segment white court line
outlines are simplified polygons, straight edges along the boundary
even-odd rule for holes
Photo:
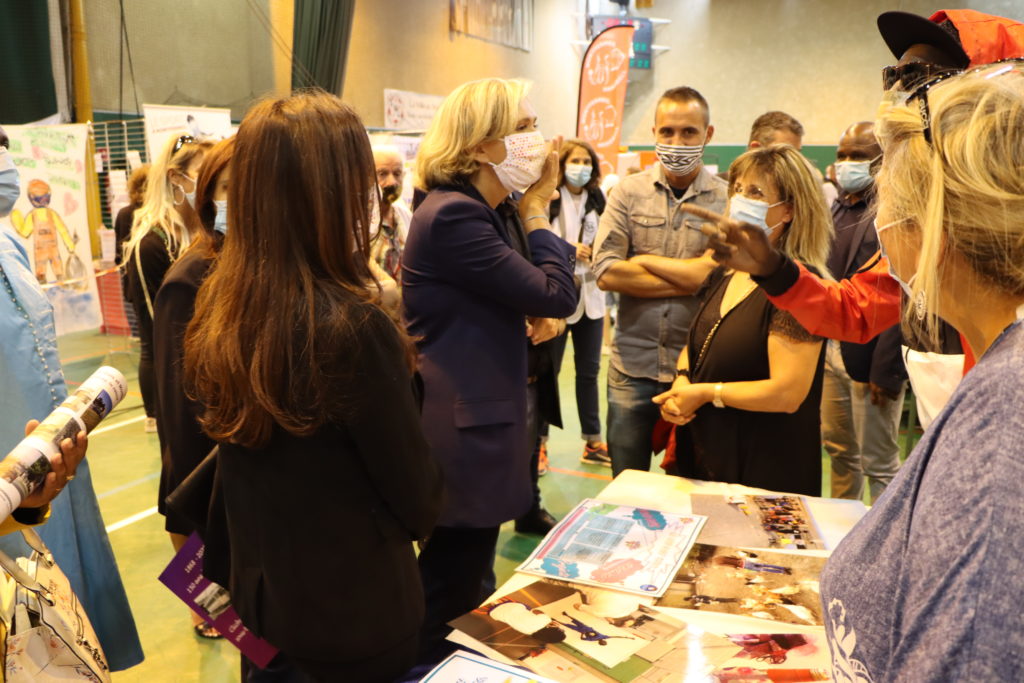
[[[158,509],[155,506],[131,516],[107,526],[106,531],[108,534],[135,523],[152,515],[157,513]]]
[[[90,438],[94,437],[98,435],[130,424],[137,423],[146,419],[145,414],[137,417],[129,419],[114,425],[105,426],[95,430],[90,434]]]

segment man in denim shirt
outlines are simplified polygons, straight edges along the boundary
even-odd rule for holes
[[[656,107],[654,131],[659,165],[624,179],[611,191],[596,239],[593,269],[602,290],[620,292],[619,311],[608,377],[608,442],[614,475],[625,469],[649,470],[651,455],[651,433],[660,413],[651,398],[669,389],[676,375],[676,361],[685,342],[698,302],[694,294],[716,263],[703,255],[707,238],[699,231],[701,221],[676,211],[679,203],[690,202],[720,212],[726,209],[727,183],[711,174],[701,163],[703,148],[713,137],[707,102],[695,89],[680,86],[664,92]]]

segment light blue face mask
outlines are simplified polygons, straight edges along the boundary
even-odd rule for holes
[[[228,228],[227,221],[227,200],[214,200],[214,204],[216,208],[216,215],[214,223],[214,230],[222,234],[226,234]]]
[[[729,201],[729,216],[732,220],[753,225],[762,229],[767,235],[771,235],[773,231],[782,221],[772,226],[767,226],[766,216],[769,209],[785,202],[780,201],[770,205],[763,201],[750,199],[738,193],[732,196]]]
[[[20,196],[20,179],[18,170],[14,165],[6,148],[0,146],[0,218],[5,217],[11,213],[17,200]]]
[[[566,181],[575,187],[583,187],[590,179],[592,175],[592,166],[583,164],[566,164],[564,173]]]
[[[863,190],[872,184],[873,178],[870,172],[870,167],[876,159],[865,161],[852,161],[836,162],[834,165],[837,183],[847,193],[854,194]]]

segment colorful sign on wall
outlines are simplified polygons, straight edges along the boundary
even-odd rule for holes
[[[21,195],[11,215],[2,221],[2,228],[16,235],[27,251],[34,274],[44,289],[54,309],[57,335],[101,327],[101,318],[90,245],[86,192],[87,174],[85,161],[89,126],[82,124],[48,126],[4,126],[10,140],[10,155],[20,174]]]
[[[593,39],[584,56],[581,70],[577,128],[577,137],[590,142],[600,158],[602,176],[616,172],[617,162],[629,69],[629,53],[634,29],[631,25],[608,28]]]

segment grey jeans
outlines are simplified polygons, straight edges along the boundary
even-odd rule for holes
[[[847,374],[837,342],[829,342],[826,356],[821,415],[823,444],[831,459],[831,496],[837,498],[862,499],[864,479],[868,479],[871,502],[875,501],[895,475],[899,467],[899,448],[897,439],[906,385],[902,387],[896,400],[885,400],[882,406],[872,404],[869,384],[855,381]]]

